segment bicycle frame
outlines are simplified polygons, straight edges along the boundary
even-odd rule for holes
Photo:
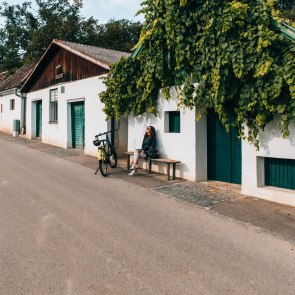
[[[110,142],[109,138],[108,133],[103,134],[101,135],[106,135],[106,139],[104,140],[100,140],[102,141],[102,145],[98,147],[98,160],[104,160],[110,156],[109,151],[109,146],[112,150],[113,147]]]
[[[92,143],[97,146],[98,150],[98,158],[99,166],[95,173],[95,174],[100,170],[102,175],[105,176],[107,175],[108,166],[112,167],[110,168],[115,168],[117,165],[117,156],[114,148],[110,141],[108,134],[112,132],[113,131],[106,131],[108,132],[101,133],[95,136],[95,141]],[[105,136],[105,139],[103,139],[99,140],[99,137],[103,137],[101,136]]]

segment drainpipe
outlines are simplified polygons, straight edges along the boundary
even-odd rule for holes
[[[115,116],[111,117],[111,132],[112,130],[111,137],[111,143],[114,147],[115,141],[114,131],[115,129],[115,117],[113,117]]]
[[[17,92],[18,90],[16,87],[15,90],[14,94],[19,97],[21,98],[21,123],[20,121],[21,134],[26,134],[26,101],[26,95],[21,94],[23,93],[18,94]]]

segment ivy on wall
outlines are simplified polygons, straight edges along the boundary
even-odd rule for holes
[[[124,59],[112,66],[110,74],[105,80],[107,90],[101,94],[101,100],[105,105],[105,111],[108,116],[131,115],[137,116],[146,112],[156,114],[158,93],[159,89],[164,89],[167,99],[169,98],[169,86],[182,85],[178,88],[179,96],[179,107],[197,108],[197,120],[210,109],[214,109],[224,126],[229,130],[230,124],[239,126],[241,137],[252,142],[259,148],[258,134],[272,119],[277,118],[283,138],[289,136],[289,126],[295,122],[295,41],[282,37],[273,20],[276,16],[273,1],[243,0],[238,1],[210,0],[147,0],[143,2],[141,11],[145,16],[145,22],[138,46],[144,47],[138,56]],[[243,131],[246,124],[248,132]],[[195,88],[196,81],[200,86]],[[235,120],[230,120],[234,116]]]

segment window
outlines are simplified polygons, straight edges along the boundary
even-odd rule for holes
[[[165,129],[164,127],[166,133],[180,133],[180,112],[178,111],[168,111],[170,112],[165,112],[165,118],[164,116],[165,123],[164,121],[165,127]]]
[[[295,160],[293,159],[268,158],[265,158],[265,185],[270,186],[289,189],[295,189]]]
[[[15,108],[15,101],[16,100],[12,99],[10,101],[10,110],[14,110]]]
[[[58,120],[58,89],[52,89],[54,90],[50,90],[50,122],[57,122]]]
[[[1,115],[3,112],[3,104],[1,104]]]

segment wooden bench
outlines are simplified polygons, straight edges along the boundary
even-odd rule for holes
[[[174,180],[176,179],[175,172],[176,168],[176,164],[181,163],[181,161],[168,159],[161,158],[155,159],[148,158],[147,157],[146,162],[147,171],[150,175],[152,171],[152,164],[155,163],[165,163],[167,164],[168,180]],[[127,169],[130,170],[130,159],[134,154],[134,152],[125,152],[125,153],[127,156]],[[172,179],[170,175],[171,169],[171,163],[172,165]]]

